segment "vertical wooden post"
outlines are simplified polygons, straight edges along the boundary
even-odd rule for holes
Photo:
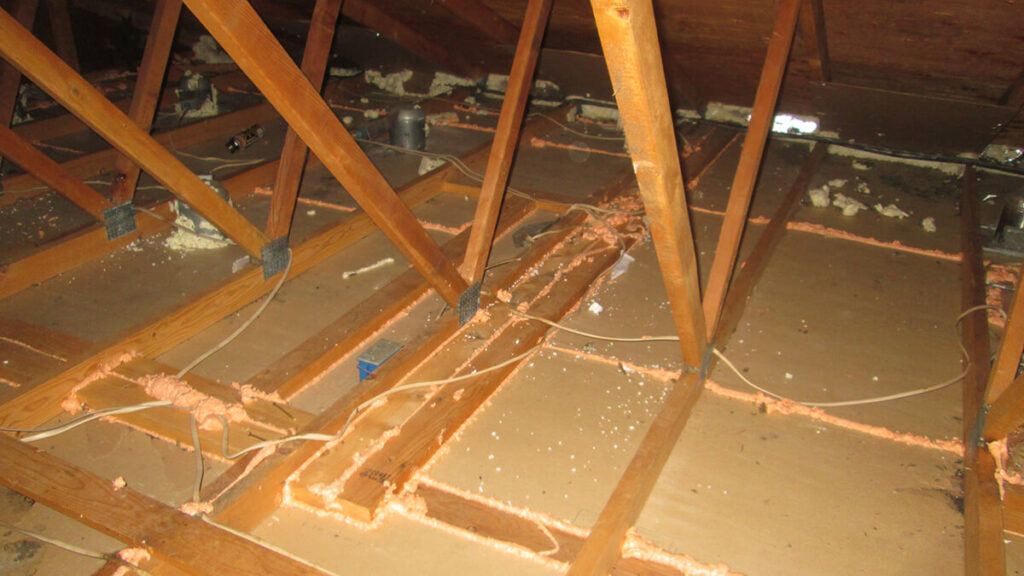
[[[54,43],[55,52],[73,69],[77,72],[80,68],[68,4],[66,0],[47,0],[48,11]]]
[[[967,374],[963,382],[963,435],[965,439],[964,472],[965,575],[970,576],[1005,576],[1005,553],[1000,492],[995,479],[995,461],[983,443],[978,421],[985,398],[985,390],[989,377],[989,346],[987,312],[982,309],[963,318],[961,335],[963,347],[967,352]],[[962,308],[966,310],[985,303],[985,285],[979,237],[978,198],[975,192],[975,174],[973,168],[968,167],[963,177],[961,205],[962,283]]]
[[[281,46],[247,1],[186,0],[187,6],[285,119],[371,218],[450,305],[457,308],[460,296],[469,288],[456,268],[445,256],[368,158]]]
[[[174,37],[182,6],[182,0],[157,0],[142,61],[139,68],[128,116],[144,131],[149,132],[151,127],[161,93],[161,86],[166,72]],[[114,203],[119,205],[132,202],[140,174],[140,168],[124,154],[120,154],[114,162],[114,179],[111,188]]]
[[[308,149],[293,128],[289,127],[287,131],[279,165],[265,233],[272,239],[286,237],[289,233],[308,151]],[[302,62],[302,71],[318,93],[321,90],[340,11],[342,0],[317,0],[311,20]]]
[[[528,97],[532,86],[536,64],[553,0],[530,0],[526,11],[522,28],[486,170],[463,265],[463,274],[472,285],[480,281],[483,277],[494,236],[495,229],[516,149]]]
[[[104,212],[113,206],[106,198],[79,180],[67,174],[60,165],[7,127],[0,125],[0,153],[30,173],[87,212],[100,222],[104,222]]]
[[[768,136],[772,127],[776,103],[781,87],[795,32],[801,0],[781,0],[779,14],[776,20],[758,87],[752,113],[738,166],[735,173],[731,191],[705,293],[703,306],[707,324],[707,338],[713,336],[733,271]]]
[[[822,0],[803,0],[799,20],[801,40],[810,62],[817,73],[819,82],[831,82],[831,70],[827,39],[827,34]]]
[[[85,80],[62,61],[4,11],[0,10],[0,55],[120,151],[128,156],[179,198],[188,203],[253,257],[260,258],[262,246],[267,242],[265,236],[162,146],[140,128]]]
[[[599,34],[615,92],[642,197],[646,207],[651,231],[680,339],[684,361],[691,367],[702,367],[706,347],[704,318],[700,305],[696,261],[683,184],[652,5],[650,0],[591,0]],[[627,531],[635,523],[703,388],[702,375],[687,373],[674,384],[663,405],[600,515],[569,571],[570,575],[606,574],[617,560]]]

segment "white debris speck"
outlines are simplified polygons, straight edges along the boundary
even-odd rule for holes
[[[433,171],[447,163],[445,159],[437,157],[422,157],[418,170],[418,174],[421,176]]]
[[[814,207],[825,208],[831,204],[831,200],[828,185],[813,189],[808,192],[808,195]]]
[[[862,194],[869,195],[872,193],[867,183],[863,182],[859,182],[856,187],[856,191]]]
[[[867,165],[863,163],[857,161],[853,161],[855,162],[852,162],[852,167],[857,170],[865,171],[870,169],[871,168]]]
[[[790,380],[794,378],[793,374],[787,372],[786,374],[785,372],[785,378],[788,380]]]
[[[937,230],[934,217],[925,217],[921,222],[922,227],[926,232],[933,233]]]
[[[312,210],[307,210],[306,213],[307,216],[315,216],[316,214],[316,210],[314,210],[310,209]]]
[[[595,301],[588,306],[588,310],[593,314],[597,315],[601,313],[604,309],[602,305]]]
[[[902,210],[894,204],[890,204],[887,206],[883,206],[879,203],[874,205],[874,209],[879,213],[887,217],[902,219],[909,217],[908,213]]]
[[[861,210],[867,210],[867,205],[837,192],[832,202],[833,205],[841,210],[844,216],[854,216]]]
[[[342,119],[343,124],[346,126],[350,126],[354,122],[354,118],[349,115],[345,115]]]
[[[380,117],[380,112],[376,109],[368,109],[363,112],[364,117],[371,120],[376,119]]]
[[[828,182],[828,186],[831,188],[842,188],[847,183],[848,179],[833,179]]]

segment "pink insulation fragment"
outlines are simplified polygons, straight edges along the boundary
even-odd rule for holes
[[[112,487],[115,492],[119,491],[126,486],[126,480],[120,476],[116,478],[111,482]]]
[[[150,560],[151,556],[150,552],[143,548],[126,548],[119,551],[118,555],[120,559],[134,566],[138,566],[142,563]]]
[[[163,374],[147,375],[139,379],[138,383],[143,386],[147,394],[159,400],[169,400],[175,406],[187,409],[191,411],[201,429],[206,430],[218,431],[223,427],[217,416],[221,416],[230,422],[240,422],[245,420],[247,416],[244,407],[240,404],[228,403],[197,391],[181,379]]]
[[[117,376],[114,371],[117,367],[130,361],[139,356],[137,352],[131,351],[116,356],[111,360],[100,365],[98,369],[84,378],[75,386],[72,389],[68,395],[61,403],[61,408],[68,413],[74,415],[83,410],[83,403],[77,399],[77,392],[96,381],[112,376]]]
[[[185,503],[178,507],[178,510],[187,515],[192,516],[207,515],[213,512],[214,508],[212,502],[194,502],[190,501]]]
[[[230,385],[239,393],[243,406],[259,400],[277,404],[284,404],[285,400],[281,398],[277,392],[268,393],[260,390],[251,384],[242,384],[234,382]]]
[[[705,564],[685,555],[669,553],[637,533],[635,528],[630,528],[622,550],[622,558],[634,558],[673,567],[688,576],[741,576],[740,573],[734,572],[725,564]]]

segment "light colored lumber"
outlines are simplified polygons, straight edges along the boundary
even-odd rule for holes
[[[985,427],[982,434],[983,438],[989,441],[998,440],[1005,438],[1019,427],[1024,424],[1024,376],[1018,376],[1002,394],[991,404],[985,417]]]
[[[982,311],[967,315],[962,322],[961,342],[967,353],[967,373],[963,381],[963,430],[965,441],[964,468],[964,527],[965,575],[970,576],[1005,576],[1005,553],[1003,541],[1003,523],[999,489],[995,477],[995,462],[987,447],[982,444],[975,431],[975,419],[982,404],[989,375],[989,344],[986,313]],[[975,172],[970,166],[965,172],[962,187],[961,216],[961,240],[963,254],[961,280],[961,302],[965,310],[985,303],[985,289],[979,236],[978,217],[979,200],[975,192]]]
[[[286,237],[290,230],[296,202],[305,165],[308,149],[293,128],[289,127],[286,133],[266,226],[266,234],[273,239]],[[317,0],[311,20],[302,61],[302,71],[317,92],[321,91],[342,1],[343,0]]]
[[[797,177],[760,236],[757,243],[733,281],[725,301],[714,339],[717,346],[724,349],[724,345],[737,327],[747,303],[777,247],[785,235],[787,224],[796,212],[819,165],[827,153],[827,145],[817,142],[808,158],[803,164]]]
[[[182,7],[182,0],[157,0],[155,6],[143,58],[138,71],[128,115],[141,129],[148,133],[151,129],[153,120],[161,94],[161,86],[165,77],[176,30]],[[111,186],[111,193],[115,204],[121,205],[133,200],[141,169],[126,156],[121,153],[114,162],[114,180]]]
[[[489,39],[493,39],[502,44],[509,45],[515,45],[519,36],[519,30],[513,25],[504,19],[479,0],[437,0],[437,3],[443,6],[455,15],[481,32]]]
[[[111,202],[92,188],[63,171],[58,163],[19,136],[12,130],[4,126],[0,126],[0,153],[10,161],[16,163],[25,171],[33,174],[44,183],[85,211],[98,221],[103,222],[105,211],[113,206]]]
[[[196,575],[222,576],[228,574],[314,576],[326,573],[196,518],[188,516],[129,487],[115,489],[111,482],[7,436],[0,436],[0,483],[21,494],[123,542],[129,546],[146,548],[157,561],[168,563]]]
[[[700,305],[700,293],[696,260],[670,106],[668,100],[653,10],[648,0],[617,2],[610,0],[591,0],[606,61],[608,66],[641,194],[646,210],[676,328],[679,333],[685,364],[699,367],[703,361],[705,345],[705,320]]]
[[[4,61],[0,61],[0,126],[10,127],[13,117],[14,110],[18,99],[21,79],[21,74],[15,67]],[[24,28],[32,29],[38,6],[38,0],[12,0],[9,6],[12,15]]]
[[[765,146],[774,121],[774,113],[791,49],[799,13],[801,0],[781,0],[780,6],[758,86],[750,121],[733,181],[727,206],[707,284],[703,304],[704,314],[707,321],[707,335],[709,339],[713,335],[729,286],[763,157]]]
[[[492,146],[473,222],[465,260],[462,266],[462,273],[473,285],[482,279],[490,253],[497,221],[519,139],[519,133],[532,84],[541,45],[552,5],[552,0],[530,0],[526,12]]]
[[[1002,498],[1004,529],[1019,535],[1024,536],[1024,487],[1019,485],[1006,482],[1003,487],[1003,500]]]
[[[442,253],[411,212],[398,198],[394,191],[276,40],[273,35],[246,1],[223,3],[210,0],[186,0],[188,7],[291,126],[370,217],[438,292],[446,302],[455,307],[467,286],[455,267]]]
[[[0,11],[0,54],[67,109],[81,118],[94,130],[138,164],[175,195],[187,203],[252,256],[258,259],[267,240],[265,236],[178,160],[105,98],[83,78],[64,63],[5,12]]]
[[[802,44],[808,59],[817,76],[817,80],[824,82],[831,82],[831,64],[829,56],[827,37],[827,29],[825,24],[823,0],[802,0],[799,19],[800,33]]]

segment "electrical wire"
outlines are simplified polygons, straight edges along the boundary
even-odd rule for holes
[[[625,141],[625,136],[603,136],[590,134],[576,130],[565,124],[559,121],[550,115],[542,112],[533,112],[528,114],[527,116],[544,118],[560,127],[566,131],[579,136],[595,140],[612,141]]]
[[[766,395],[778,400],[791,402],[810,407],[843,407],[882,403],[926,394],[940,390],[958,382],[966,376],[970,366],[969,354],[958,338],[958,342],[967,364],[963,372],[954,377],[934,385],[888,395],[861,399],[832,402],[808,402],[790,399],[757,385],[751,381],[717,348],[713,348],[713,353],[748,386]],[[618,337],[594,334],[571,328],[541,317],[531,315],[512,310],[513,314],[549,325],[556,329],[599,340],[626,342],[679,341],[679,336]],[[979,305],[966,310],[957,317],[955,325],[959,336],[959,325],[967,315],[983,310],[995,310],[1005,317],[1005,311],[993,305]]]
[[[108,560],[112,557],[106,554],[100,553],[49,537],[33,531],[21,528],[17,526],[4,522],[0,521],[0,527],[17,532],[23,535],[71,553],[82,556],[104,561]]]

